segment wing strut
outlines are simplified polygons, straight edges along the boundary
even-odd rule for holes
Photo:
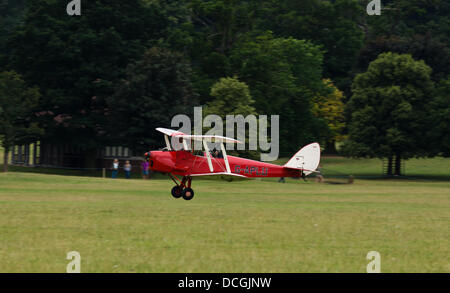
[[[211,159],[211,155],[206,141],[204,139],[203,141],[203,146],[204,146],[207,158],[210,171],[211,172],[213,172],[214,171]]]
[[[166,133],[164,136],[167,148],[170,152],[171,148],[171,147],[168,136]]]
[[[224,160],[224,161],[226,168],[227,173],[231,173],[231,172],[228,159],[225,147],[223,141],[221,144],[221,148]]]
[[[182,140],[183,142],[183,147],[185,151],[188,151],[189,149],[187,144],[186,139],[183,138]]]

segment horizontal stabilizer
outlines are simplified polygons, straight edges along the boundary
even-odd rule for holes
[[[284,165],[284,168],[293,170],[304,171],[305,175],[308,175],[312,173],[320,173],[320,172],[315,170],[311,170],[299,168],[295,168],[285,167]]]

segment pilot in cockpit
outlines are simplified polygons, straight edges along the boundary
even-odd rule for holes
[[[222,152],[218,150],[215,148],[214,148],[211,153],[212,157],[217,158],[223,158]]]

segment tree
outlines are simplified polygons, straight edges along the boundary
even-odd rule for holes
[[[357,66],[357,70],[363,72],[371,61],[376,59],[379,54],[386,52],[390,52],[402,54],[411,54],[414,59],[419,60],[424,60],[429,67],[433,68],[432,77],[434,81],[438,81],[444,78],[450,74],[450,50],[448,46],[437,39],[430,34],[424,35],[415,35],[410,37],[392,36],[388,37],[382,36],[369,40],[363,50],[361,50]]]
[[[242,41],[235,47],[230,55],[230,63],[239,79],[249,85],[251,95],[255,102],[254,106],[258,113],[268,115],[280,115],[280,148],[282,155],[289,155],[300,147],[310,142],[320,140],[326,126],[324,122],[312,115],[311,110],[313,97],[325,88],[322,79],[322,69],[323,53],[320,48],[308,41],[289,38],[274,38],[270,32],[256,37],[248,36],[248,39]]]
[[[34,87],[27,87],[20,75],[12,71],[0,72],[0,136],[2,145],[4,149],[4,171],[7,172],[8,168],[8,155],[10,150],[14,145],[32,142],[36,140],[43,132],[38,128],[34,118],[36,117],[33,112],[40,96],[38,88]]]
[[[6,50],[6,46],[8,38],[11,33],[17,25],[19,25],[22,20],[25,10],[25,0],[13,0],[15,1],[7,0],[0,0],[0,67],[7,61],[5,59],[9,52]]]
[[[314,97],[312,101],[313,102],[312,111],[313,115],[324,120],[328,126],[328,132],[325,143],[326,144],[325,151],[332,153],[336,153],[335,144],[336,141],[342,141],[344,137],[343,133],[345,126],[344,105],[343,101],[344,97],[343,92],[338,89],[329,79],[322,80],[329,90],[326,94]]]
[[[204,111],[204,115],[214,114],[219,116],[223,119],[225,119],[226,115],[243,115],[244,117],[251,114],[256,114],[256,110],[253,106],[254,101],[251,96],[248,86],[244,82],[240,82],[236,77],[228,77],[226,78],[222,78],[211,87],[211,94],[212,100],[207,105]]]
[[[195,96],[190,82],[191,72],[190,64],[181,53],[174,52],[163,48],[153,47],[147,51],[141,59],[129,65],[126,70],[126,76],[115,89],[114,94],[107,99],[110,110],[107,115],[111,122],[108,132],[112,141],[128,147],[137,152],[142,152],[161,143],[161,137],[155,132],[155,128],[161,126],[170,127],[172,117],[177,114],[184,114],[191,111],[195,101]]]
[[[435,148],[435,153],[433,154],[441,155],[446,157],[450,157],[450,75],[445,79],[441,80],[439,84],[436,87],[436,91],[434,100],[432,102],[432,115],[433,123],[432,128],[430,128],[431,141],[433,141],[433,145]]]
[[[349,74],[357,58],[359,51],[364,44],[364,33],[358,23],[365,13],[365,7],[361,6],[357,0],[342,0],[330,1],[308,0],[279,0],[275,1],[267,1],[261,4],[263,12],[258,24],[263,30],[272,30],[277,37],[304,39],[311,41],[313,44],[321,46],[324,53],[323,66],[324,64],[324,77],[329,78],[335,81],[339,88],[349,87],[351,82]]]
[[[446,0],[435,0],[431,1],[415,0],[382,0],[383,8],[381,16],[373,17],[369,17],[368,21],[370,25],[370,38],[383,35],[388,37],[393,35],[405,37],[410,37],[417,34],[424,35],[428,34],[446,44],[449,44],[450,38],[450,24],[447,17],[450,13],[450,2]]]
[[[212,86],[210,96],[211,94],[212,99],[207,105],[203,113],[204,116],[211,115],[217,115],[222,119],[224,128],[226,125],[226,115],[242,115],[244,119],[249,115],[257,115],[256,111],[253,105],[255,101],[251,98],[249,87],[243,82],[239,81],[237,77],[228,77],[226,78],[222,78]],[[233,131],[235,138],[240,139],[245,136],[245,141],[243,141],[246,145],[245,150],[238,151],[237,153],[243,156],[254,158],[256,159],[257,155],[256,150],[249,150],[249,137],[251,136],[256,137],[257,133],[250,134],[250,131],[258,131],[253,128],[246,131],[247,127],[241,128],[236,124]],[[220,135],[227,135],[224,131],[223,133],[214,133]],[[256,123],[258,118],[252,120]],[[205,131],[209,130],[207,127]]]
[[[258,5],[258,1],[250,0],[216,0],[210,1],[196,0],[192,0],[190,5],[192,13],[192,18],[195,25],[202,30],[202,34],[198,36],[203,38],[204,44],[208,44],[209,48],[222,54],[227,53],[232,47],[239,37],[252,28],[254,16],[254,12]]]
[[[433,91],[433,83],[430,77],[432,69],[422,61],[416,61],[409,55],[401,55],[391,52],[380,54],[376,60],[371,62],[367,71],[355,77],[352,87],[353,94],[347,105],[347,109],[351,114],[351,119],[349,123],[349,138],[343,148],[345,154],[355,157],[369,157],[388,158],[389,162],[388,175],[401,175],[401,160],[413,157],[423,157],[430,153],[429,143],[425,138],[431,125],[430,116],[431,111],[429,101]],[[396,169],[392,170],[394,158]]]
[[[206,102],[209,98],[209,92],[213,84],[220,78],[224,76],[231,76],[234,74],[230,67],[229,55],[237,42],[253,29],[258,7],[260,4],[258,0],[191,0],[189,4],[191,13],[190,16],[194,28],[192,34],[193,41],[190,50],[190,55],[194,68],[193,84],[200,97],[200,102]]]
[[[109,143],[105,127],[108,123],[106,98],[112,95],[114,86],[124,75],[124,70],[129,63],[139,58],[144,52],[147,46],[164,40],[168,21],[164,8],[155,1],[145,4],[139,0],[113,0],[109,1],[84,1],[81,17],[68,17],[60,1],[27,1],[28,8],[23,25],[16,28],[8,43],[11,53],[9,61],[10,66],[20,73],[29,84],[36,84],[41,90],[42,96],[39,102],[39,111],[47,114],[39,116],[39,123],[47,130],[43,141],[57,145],[70,145],[82,149],[86,167],[93,167],[97,150]]]

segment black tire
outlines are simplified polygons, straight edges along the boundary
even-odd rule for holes
[[[180,186],[174,186],[171,191],[172,196],[175,198],[179,198],[183,196],[183,194],[182,190]]]
[[[194,196],[194,191],[190,188],[185,188],[182,193],[182,195],[183,199],[187,200],[191,200]]]

